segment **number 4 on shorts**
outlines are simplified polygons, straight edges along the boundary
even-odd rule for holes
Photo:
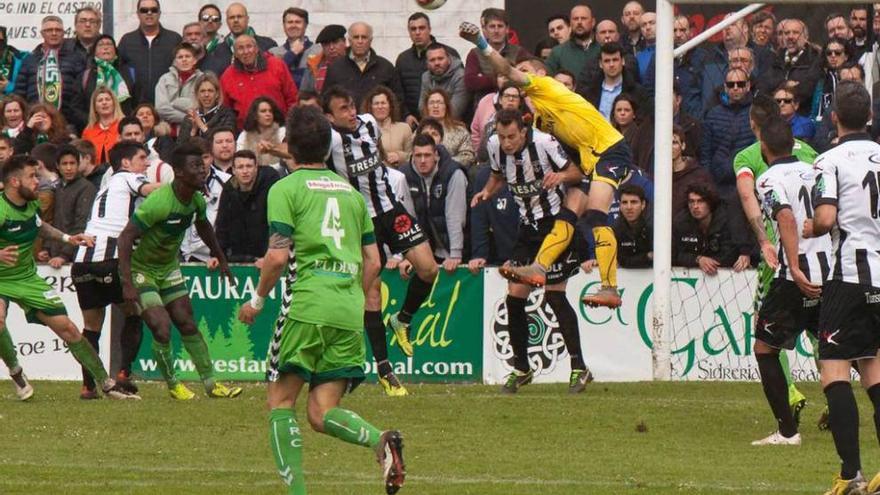
[[[321,232],[321,236],[332,238],[337,249],[342,249],[341,241],[345,234],[345,230],[341,228],[341,219],[339,206],[337,198],[332,197],[327,199],[323,222],[322,221]]]

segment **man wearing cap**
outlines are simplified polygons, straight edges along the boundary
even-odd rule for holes
[[[345,39],[346,33],[345,27],[335,24],[331,24],[322,29],[314,42],[322,47],[320,51],[308,56],[306,61],[308,69],[303,76],[301,85],[299,85],[300,90],[320,93],[323,87],[328,66],[346,52],[346,45]]]

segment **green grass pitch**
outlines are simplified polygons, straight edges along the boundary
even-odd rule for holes
[[[496,387],[460,385],[411,386],[411,397],[393,399],[382,396],[377,385],[365,385],[343,402],[379,427],[396,427],[404,432],[408,479],[401,494],[718,494],[819,494],[828,488],[838,465],[830,435],[814,427],[824,401],[816,384],[801,386],[811,401],[804,413],[801,447],[751,447],[748,443],[775,429],[758,383],[593,383],[583,395],[569,396],[564,385],[529,385],[516,396],[499,396]],[[174,403],[158,383],[142,384],[142,402],[79,401],[77,383],[35,382],[36,396],[28,403],[16,402],[9,382],[0,382],[0,494],[275,494],[284,493],[269,450],[263,385],[247,385],[243,396],[232,401],[208,400],[202,393],[191,403]],[[311,432],[303,413],[299,417],[304,434],[304,465],[310,494],[384,494],[371,451]],[[859,391],[862,456],[867,477],[880,470],[880,457],[867,398]],[[636,431],[643,421],[647,431]]]

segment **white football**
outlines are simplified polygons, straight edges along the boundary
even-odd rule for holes
[[[439,8],[443,6],[446,2],[446,0],[416,0],[416,2],[421,8],[430,10],[434,10]]]

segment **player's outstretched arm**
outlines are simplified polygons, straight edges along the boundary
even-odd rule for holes
[[[762,213],[755,194],[755,180],[751,175],[745,174],[740,174],[736,179],[736,185],[738,194],[742,204],[747,221],[759,244],[762,256],[764,260],[770,268],[775,270],[778,266],[778,259],[775,248],[767,237]]]
[[[45,240],[59,241],[76,246],[85,246],[90,247],[94,246],[94,238],[85,234],[69,235],[52,226],[49,222],[42,221],[40,226],[39,235]]]
[[[282,275],[284,267],[288,261],[291,239],[274,232],[269,239],[269,246],[263,260],[262,266],[260,270],[260,277],[254,295],[250,301],[242,305],[239,312],[239,320],[249,325],[253,323],[263,306],[264,300],[275,286]]]
[[[525,74],[514,67],[499,53],[491,47],[483,36],[478,26],[468,22],[462,22],[459,29],[459,33],[460,37],[476,45],[477,49],[487,58],[496,74],[504,75],[514,84],[518,86],[524,86],[528,84],[528,79]]]
[[[131,258],[135,241],[142,236],[142,232],[133,222],[129,221],[119,236],[117,245],[119,256],[118,264],[123,292],[123,297],[126,302],[130,304],[134,304],[138,302],[139,298],[138,293],[132,282],[131,265]]]
[[[211,224],[205,220],[195,220],[194,225],[199,236],[208,247],[212,256],[218,260],[220,272],[224,275],[231,284],[235,286],[235,279],[232,275],[229,269],[228,263],[224,253],[217,240],[215,232]]]

